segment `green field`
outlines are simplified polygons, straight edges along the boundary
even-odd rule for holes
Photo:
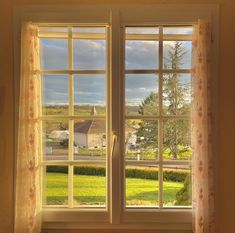
[[[104,205],[105,201],[105,177],[100,176],[74,175],[74,205]],[[158,205],[158,184],[157,180],[152,180],[132,178],[127,178],[126,183],[127,194],[126,192],[127,205],[148,206],[154,206]],[[63,205],[68,203],[68,191],[67,174],[57,173],[48,173],[46,179],[46,196],[47,204],[52,205]],[[176,199],[176,193],[183,187],[183,183],[177,182],[164,182],[164,205],[168,206],[173,205]]]

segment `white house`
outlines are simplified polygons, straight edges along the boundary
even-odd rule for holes
[[[106,124],[105,120],[85,120],[87,121],[75,123],[74,128],[74,140],[75,144],[79,147],[90,148],[100,148],[106,146],[106,136],[105,138],[106,130]],[[94,105],[91,112],[91,115],[97,115],[96,110]]]
[[[53,130],[49,135],[48,137],[51,139],[64,140],[69,138],[69,131],[67,130]]]

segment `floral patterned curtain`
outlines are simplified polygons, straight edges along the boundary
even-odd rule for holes
[[[21,46],[21,68],[20,87],[19,108],[18,131],[17,161],[16,182],[15,216],[15,233],[37,233],[41,232],[41,188],[40,169],[39,165],[40,159],[40,133],[39,135],[40,127],[39,119],[40,105],[40,87],[39,76],[37,72],[39,66],[38,55],[38,28],[30,23],[24,23],[22,27]]]
[[[193,93],[192,116],[192,145],[193,149],[192,166],[193,204],[193,224],[194,232],[199,233],[214,233],[215,231],[214,196],[214,180],[213,182],[214,174],[214,166],[212,148],[212,139],[211,128],[212,112],[211,108],[210,83],[210,55],[211,33],[209,24],[200,20],[194,27],[193,40],[193,52],[192,85]]]
[[[37,71],[39,67],[38,44],[38,28],[30,23],[24,23],[22,27],[21,46],[21,67],[20,88],[17,153],[16,186],[15,215],[15,233],[41,233],[41,176],[40,161],[41,147],[39,115],[40,115],[40,85],[39,76]],[[211,36],[209,24],[200,20],[194,27],[193,40],[193,56],[192,83],[193,93],[192,116],[192,145],[193,149],[192,166],[192,170],[193,176],[192,180],[193,186],[193,209],[194,231],[197,233],[215,233],[214,196],[214,177],[211,126],[211,119],[212,113],[210,99],[210,50]]]

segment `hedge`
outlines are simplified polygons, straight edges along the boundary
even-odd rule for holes
[[[131,178],[136,178],[147,179],[158,180],[158,169],[156,168],[127,168],[125,174],[126,172],[126,177]],[[84,166],[78,166],[74,167],[74,174],[82,175],[99,176],[105,176],[106,172],[105,168],[100,166],[86,166],[82,165]],[[180,169],[176,170],[168,169],[164,169],[163,176],[164,181],[180,182],[184,182],[186,178],[189,173],[189,171]],[[47,166],[47,172],[52,173],[63,173],[67,174],[69,169],[65,166]]]

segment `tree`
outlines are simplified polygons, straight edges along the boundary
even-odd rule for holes
[[[146,97],[144,101],[142,101],[141,105],[139,107],[138,113],[142,115],[156,115],[158,111],[158,95],[156,93],[152,92],[149,94],[150,95]]]
[[[187,103],[188,87],[184,86],[180,81],[180,75],[176,73],[166,74],[163,77],[163,110],[165,113],[170,115],[183,114],[187,113],[189,109],[189,104]],[[190,138],[188,134],[188,122],[184,120],[165,120],[164,123],[164,149],[169,151],[168,152],[172,155],[173,159],[177,159],[177,155],[182,151],[185,151],[190,142]],[[154,143],[155,147],[156,145],[158,132],[156,122],[148,120],[142,120],[142,121],[138,130],[137,133],[138,138],[143,139],[139,141],[142,145],[142,147],[152,147]],[[185,47],[184,49],[181,42],[175,42],[175,44],[169,47],[168,54],[168,58],[164,60],[166,60],[165,69],[172,69],[176,70],[180,69],[182,63],[182,59],[186,52]],[[139,109],[139,114],[144,115],[155,115],[158,111],[158,94],[152,93],[140,104]]]
[[[150,120],[144,120],[139,124],[139,128],[137,132],[137,136],[138,142],[141,148],[151,148],[156,147],[157,142],[157,133],[158,129],[157,126],[156,121]],[[155,93],[151,92],[149,96],[145,99],[139,107],[138,113],[142,115],[156,115],[158,111],[158,95]]]
[[[188,206],[189,206],[193,203],[192,202],[191,198],[192,190],[191,175],[187,175],[186,179],[185,177],[184,185],[176,194],[176,200],[175,205]]]

